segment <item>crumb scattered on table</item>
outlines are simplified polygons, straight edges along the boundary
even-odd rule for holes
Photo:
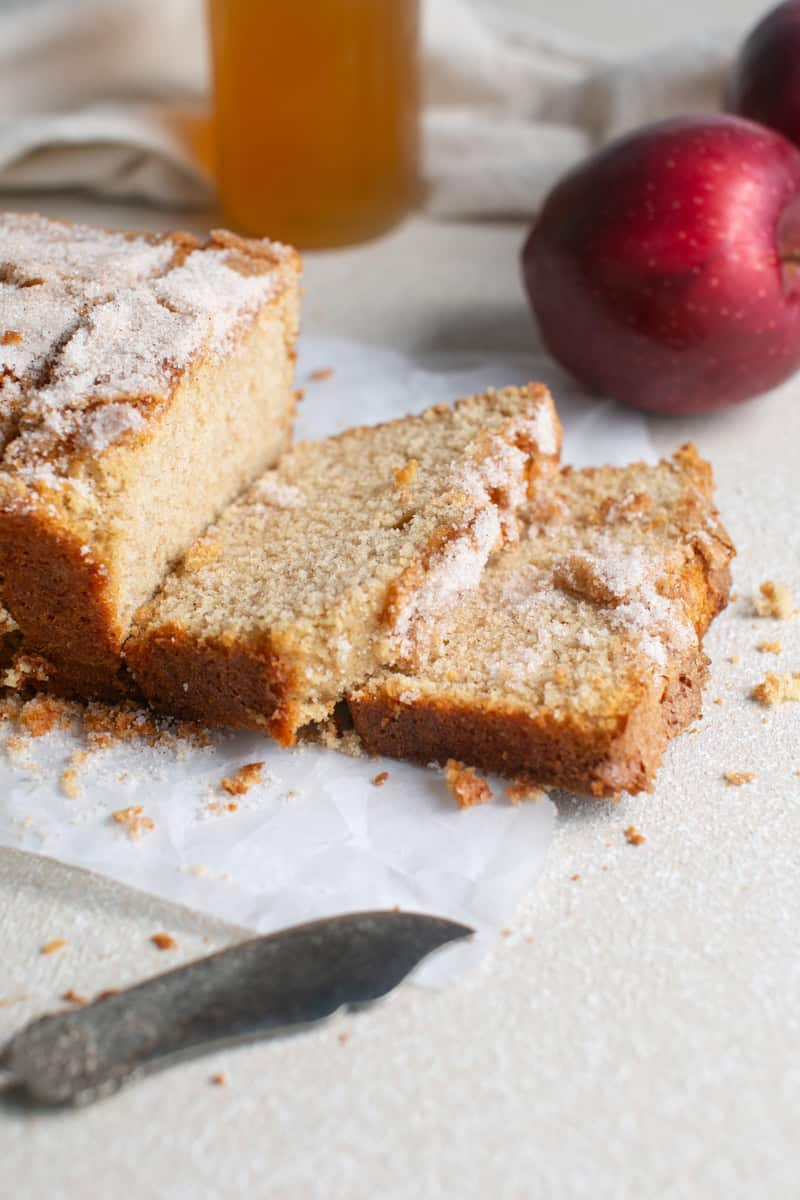
[[[511,928],[506,927],[501,929],[501,937],[507,938],[511,936],[512,932]]]
[[[723,699],[720,697],[716,697],[713,701],[714,705],[722,706],[724,703]]]
[[[388,771],[382,771],[375,776],[372,781],[373,785],[377,787],[383,786],[389,778],[389,774]]]
[[[758,777],[752,772],[746,771],[726,770],[723,777],[728,784],[735,786],[741,786],[753,781]]]
[[[154,829],[155,825],[154,821],[144,813],[142,804],[117,810],[112,813],[112,818],[114,822],[125,827],[129,838],[134,841],[139,841],[145,833]]]
[[[30,736],[35,738],[43,736],[57,726],[67,724],[70,716],[70,706],[63,701],[44,695],[36,695],[22,705],[18,715],[18,722]]]
[[[325,381],[333,377],[335,373],[335,369],[332,367],[325,367],[321,368],[318,368],[310,372],[309,376],[309,380],[313,382],[320,382]]]
[[[0,338],[0,342],[5,345],[19,344],[23,342],[23,335],[21,331],[13,329],[8,329],[3,332],[2,338]]]
[[[177,943],[173,936],[167,933],[161,932],[151,936],[151,942],[160,950],[164,951],[173,949],[177,947]]]
[[[779,581],[767,580],[760,585],[759,592],[754,598],[753,603],[754,610],[758,616],[782,619],[792,618],[796,611],[792,594],[787,585]]]
[[[800,673],[793,674],[789,673],[778,674],[774,673],[767,673],[764,679],[752,688],[752,698],[764,705],[770,706],[790,701],[800,701]]]
[[[571,881],[580,881],[582,877],[581,877],[580,873],[575,873],[570,876]]]
[[[227,1084],[227,1076],[222,1072],[216,1072],[210,1076],[210,1083],[215,1086],[223,1086]]]
[[[625,828],[624,833],[625,838],[629,845],[639,846],[645,843],[646,839],[645,836],[638,831],[635,826],[631,825]]]
[[[346,1044],[350,1039],[350,1035],[348,1031],[343,1031],[338,1034],[338,1040],[340,1044]]]
[[[451,794],[457,802],[460,808],[465,809],[490,801],[492,797],[492,792],[487,782],[478,776],[475,770],[454,759],[449,759],[446,764],[444,770],[445,781]]]
[[[88,998],[78,993],[73,989],[69,989],[63,993],[62,998],[63,1001],[80,1006],[85,1005],[89,1002]]]
[[[40,954],[45,955],[49,955],[57,952],[64,948],[67,944],[66,940],[62,938],[55,938],[42,945],[40,948]]]
[[[244,795],[253,787],[263,782],[262,769],[266,763],[262,761],[245,764],[238,768],[233,776],[226,777],[221,780],[221,787],[231,795]]]

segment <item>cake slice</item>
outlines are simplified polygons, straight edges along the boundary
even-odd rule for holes
[[[291,248],[214,231],[205,242],[189,234],[145,235],[115,233],[8,212],[0,218],[0,598],[15,624],[20,657],[33,666],[38,684],[86,696],[112,697],[127,688],[119,654],[135,610],[153,594],[167,570],[223,508],[280,455],[290,442],[294,405],[292,374],[298,318],[299,259]]]
[[[125,656],[145,696],[163,711],[213,724],[267,729],[283,744],[292,744],[300,727],[327,717],[346,689],[357,685],[383,663],[412,663],[433,618],[476,582],[492,550],[517,536],[516,512],[556,471],[562,433],[548,392],[541,386],[491,392],[380,426],[352,429],[334,438],[298,445],[225,514],[192,549],[155,599],[140,612]]]
[[[563,471],[554,487],[553,509],[543,523],[535,514],[517,545],[494,558],[485,570],[480,586],[439,620],[424,658],[414,670],[382,672],[348,697],[356,731],[368,751],[426,763],[451,759],[581,794],[608,796],[650,788],[669,738],[699,716],[707,662],[700,643],[708,624],[727,601],[732,546],[712,502],[712,471],[689,444],[659,465]]]

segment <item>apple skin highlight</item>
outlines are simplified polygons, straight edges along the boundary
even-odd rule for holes
[[[664,120],[613,142],[568,173],[551,192],[522,250],[523,279],[546,347],[587,389],[657,413],[698,413],[742,402],[781,383],[800,367],[800,151],[775,132],[738,117],[705,115]]]

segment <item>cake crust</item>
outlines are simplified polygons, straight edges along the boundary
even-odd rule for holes
[[[23,215],[0,214],[0,320],[15,336],[0,343],[0,569],[3,603],[17,624],[17,654],[38,659],[42,685],[67,694],[113,699],[133,689],[120,654],[133,614],[204,527],[289,445],[295,404],[292,376],[298,320],[299,258],[292,249],[215,230],[205,241],[186,233],[158,235],[119,234]]]
[[[208,723],[266,729],[284,745],[292,744],[301,726],[327,718],[347,687],[367,677],[379,662],[412,662],[432,617],[463,591],[475,585],[492,550],[517,536],[517,510],[535,499],[558,464],[561,430],[548,392],[537,384],[521,389],[503,389],[378,426],[353,429],[323,442],[300,444],[252,488],[189,553],[202,567],[176,570],[153,601],[142,609],[124,653],[144,694],[158,708]],[[222,548],[219,553],[204,554],[206,542]]]
[[[347,696],[356,731],[369,752],[426,763],[456,759],[509,776],[524,774],[540,785],[600,797],[651,789],[668,740],[700,716],[708,663],[701,638],[728,598],[733,547],[712,503],[712,471],[690,444],[657,467],[601,468],[575,472],[566,467],[556,488],[552,524],[532,524],[527,545],[498,557],[485,574],[476,598],[466,601],[441,631],[442,645],[414,672],[383,672]],[[488,632],[473,633],[482,622]]]

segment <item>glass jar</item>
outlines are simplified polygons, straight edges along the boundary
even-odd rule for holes
[[[209,0],[215,107],[218,193],[226,219],[236,230],[253,236],[265,235],[304,247],[329,247],[367,239],[388,229],[412,209],[419,191],[419,0]]]

